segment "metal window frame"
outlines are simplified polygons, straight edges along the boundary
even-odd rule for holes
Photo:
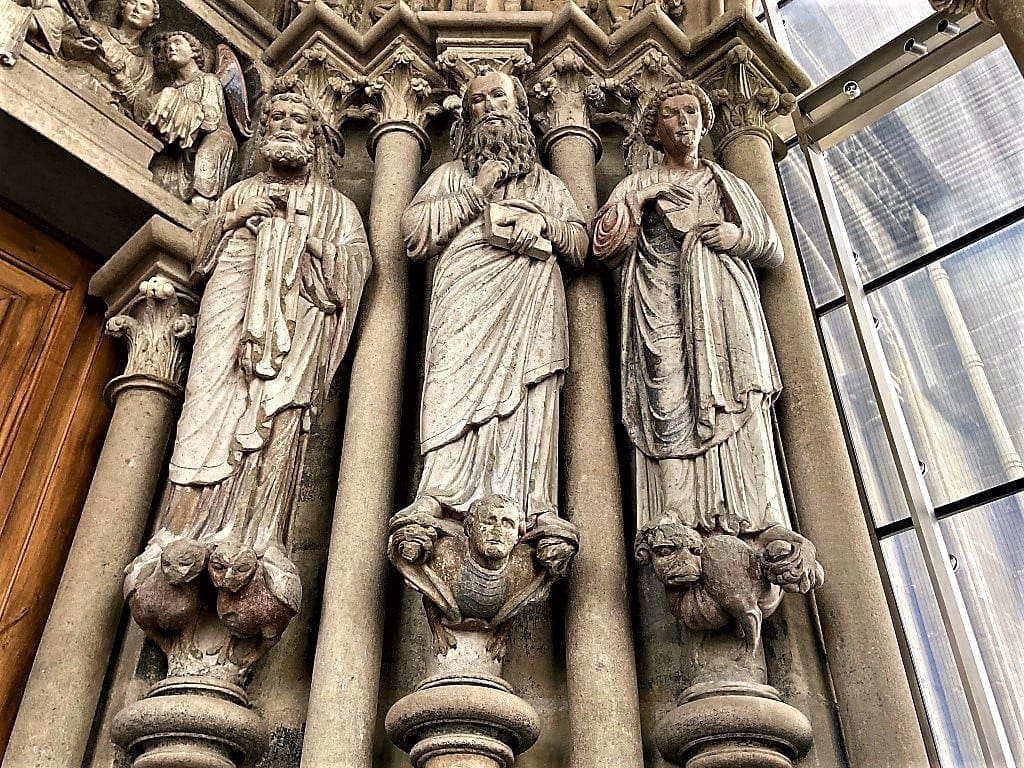
[[[896,48],[898,37],[800,98],[793,117],[839,277],[869,379],[878,406],[887,443],[895,461],[900,487],[910,511],[911,526],[916,534],[984,758],[988,766],[1014,768],[1015,763],[972,624],[952,567],[933,502],[921,473],[911,434],[898,398],[822,150],[834,144],[999,46],[999,37],[988,33],[973,13],[949,17],[966,30],[951,39],[939,34],[937,24],[945,15],[936,13],[903,35],[904,45],[930,31],[928,52],[918,56]],[[791,51],[776,0],[763,0],[762,7],[770,31],[785,51]],[[852,100],[843,93],[843,86],[850,78],[870,85],[867,100],[862,86],[861,95]]]

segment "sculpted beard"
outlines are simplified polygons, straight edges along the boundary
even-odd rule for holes
[[[303,142],[297,135],[287,132],[281,131],[265,139],[260,148],[262,156],[270,163],[290,168],[296,168],[310,164],[314,158],[315,148],[314,142],[310,138]]]
[[[457,153],[472,176],[476,176],[480,168],[486,161],[493,159],[509,164],[510,169],[509,176],[513,178],[524,176],[535,166],[537,155],[536,141],[527,117],[517,110],[505,112],[492,112],[475,119],[469,125],[459,145]]]

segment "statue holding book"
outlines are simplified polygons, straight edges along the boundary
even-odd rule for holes
[[[638,555],[648,562],[661,551],[649,542],[661,540],[654,529],[671,526],[676,544],[680,526],[695,532],[686,548],[694,556],[712,557],[716,536],[738,537],[743,546],[718,548],[736,561],[736,589],[751,590],[756,611],[758,589],[746,582],[763,578],[787,591],[806,592],[824,580],[812,543],[791,530],[772,431],[771,408],[782,387],[753,269],[779,266],[783,258],[782,244],[763,206],[745,182],[698,154],[699,143],[715,118],[709,98],[694,82],[671,83],[652,98],[644,116],[645,140],[665,154],[663,163],[625,178],[598,214],[593,226],[594,256],[612,266],[622,265],[622,318],[621,355],[623,420],[636,453],[636,500],[638,516]],[[707,611],[706,600],[680,601],[691,606],[695,615],[678,617],[693,629],[705,629],[711,614],[719,627],[732,621],[728,611]],[[757,638],[746,637],[750,649],[756,648]],[[760,633],[760,615],[751,627]]]
[[[557,514],[559,394],[568,359],[568,328],[560,263],[582,264],[587,248],[586,231],[577,207],[564,183],[538,163],[536,144],[528,118],[525,89],[519,81],[499,71],[485,69],[468,82],[454,143],[455,160],[438,167],[417,194],[401,219],[409,256],[415,260],[438,256],[433,280],[420,419],[420,446],[425,462],[416,501],[405,511],[462,518],[474,502],[496,492],[510,498],[525,511],[527,533],[543,514]]]

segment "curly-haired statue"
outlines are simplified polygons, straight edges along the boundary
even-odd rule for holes
[[[319,113],[296,83],[279,83],[266,101],[259,130],[260,151],[270,168],[227,189],[195,232],[194,273],[209,277],[198,316],[194,352],[168,474],[168,485],[155,533],[147,548],[128,569],[126,591],[130,596],[173,541],[193,541],[209,555],[210,576],[219,592],[216,606],[203,607],[208,622],[220,621],[224,645],[216,674],[231,680],[243,679],[257,659],[279,636],[298,608],[301,590],[296,569],[287,558],[290,525],[310,429],[348,344],[371,261],[362,221],[354,204],[316,171],[314,160],[323,143]],[[187,636],[166,645],[172,674],[205,674]],[[135,597],[132,611],[157,627],[151,608]],[[181,577],[170,582],[179,593],[184,587]],[[189,574],[200,579],[202,567]]]
[[[154,61],[157,71],[166,73],[171,82],[154,96],[144,125],[167,146],[155,159],[152,168],[155,181],[175,195],[205,213],[209,211],[213,202],[228,185],[239,144],[229,122],[229,114],[234,118],[241,134],[248,136],[246,94],[239,64],[227,46],[219,45],[217,75],[205,71],[207,50],[195,36],[187,32],[175,31],[160,36],[155,42]],[[226,95],[240,101],[229,106],[225,99]],[[226,80],[232,84],[226,89],[222,83]]]
[[[751,595],[756,622],[738,615],[736,628],[752,651],[758,646],[761,616],[757,604],[769,605],[754,582],[763,578],[785,590],[805,592],[821,583],[824,576],[811,543],[791,530],[771,426],[771,408],[782,387],[753,269],[777,267],[784,257],[781,242],[765,210],[746,182],[698,155],[699,142],[714,120],[713,106],[704,91],[692,81],[669,84],[650,100],[642,120],[646,142],[665,153],[662,164],[631,175],[618,185],[592,225],[594,255],[611,267],[622,266],[622,416],[636,454],[636,502],[640,535],[648,543],[637,550],[650,562],[659,560],[652,529],[668,525],[674,530],[665,551],[680,544],[680,526],[689,529],[698,549],[719,535],[738,538],[744,545],[729,556],[747,563],[733,585]],[[709,553],[705,552],[693,581],[707,580]]]

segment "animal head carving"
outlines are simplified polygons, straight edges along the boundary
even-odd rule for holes
[[[192,539],[176,539],[164,546],[160,555],[160,567],[168,582],[173,585],[181,585],[192,581],[205,569],[207,558],[207,547]]]
[[[656,575],[662,583],[669,587],[685,585],[699,581],[702,573],[701,557],[703,553],[704,543],[702,538],[696,530],[679,522],[669,521],[643,527],[638,531],[634,548],[635,557],[641,565],[651,565]]]
[[[233,593],[237,592],[249,583],[253,578],[259,565],[259,560],[256,553],[251,547],[235,542],[230,541],[218,543],[210,554],[208,570],[211,580],[215,587]]]

